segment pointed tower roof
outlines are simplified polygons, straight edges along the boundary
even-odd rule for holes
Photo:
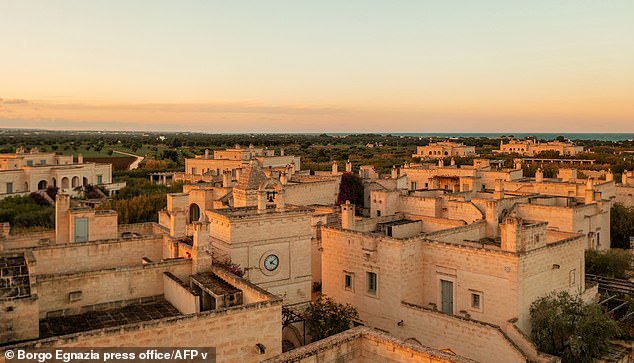
[[[267,179],[267,177],[261,167],[257,161],[251,160],[247,167],[243,169],[243,171],[238,182],[234,188],[244,190],[257,190],[263,181]]]

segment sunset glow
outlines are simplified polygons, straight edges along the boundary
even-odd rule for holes
[[[292,1],[136,2],[24,1],[4,3],[0,16],[0,28],[4,34],[0,67],[0,126],[59,129],[122,129],[220,132],[358,132],[525,131],[558,132],[575,123],[575,132],[634,132],[634,1],[537,1],[521,3],[489,0],[476,2],[459,1],[347,2],[334,1],[304,2]]]

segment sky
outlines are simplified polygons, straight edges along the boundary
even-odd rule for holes
[[[555,0],[514,1],[502,0],[401,0],[397,1],[359,0],[182,1],[0,0],[0,127],[15,128],[245,132],[634,132],[634,0]]]

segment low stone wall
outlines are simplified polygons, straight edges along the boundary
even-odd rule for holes
[[[338,363],[385,362],[389,363],[404,362],[413,362],[446,363],[450,362],[463,363],[471,363],[475,361],[423,346],[415,342],[407,342],[367,327],[357,327],[283,354],[274,358],[263,361],[262,363],[288,363],[292,362],[305,363],[321,362],[326,363]]]

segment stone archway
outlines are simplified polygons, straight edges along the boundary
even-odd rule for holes
[[[71,186],[74,188],[79,186],[79,178],[78,176],[74,176],[73,178],[72,176]]]
[[[85,186],[86,186],[90,183],[89,182],[87,177],[83,177],[82,181],[82,185]]]
[[[61,180],[61,188],[64,189],[68,189],[69,187],[69,178],[67,177],[63,177]]]
[[[47,189],[48,183],[46,180],[40,180],[38,183],[38,190],[43,190]]]
[[[274,178],[270,178],[263,181],[260,185],[258,189],[259,198],[264,198],[265,206],[272,206],[283,207],[283,202],[282,197],[283,187],[280,181]]]
[[[192,203],[189,208],[189,223],[196,222],[200,220],[201,215],[200,211],[200,207],[195,203]]]

